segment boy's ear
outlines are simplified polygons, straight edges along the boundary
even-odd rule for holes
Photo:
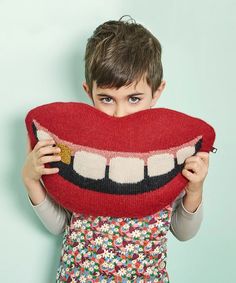
[[[82,85],[86,93],[89,94],[89,88],[86,82],[83,82]]]
[[[89,90],[89,88],[86,82],[83,82],[82,85],[85,91],[91,100],[93,101],[92,95]]]
[[[162,80],[161,84],[160,85],[156,91],[154,92],[151,104],[151,107],[155,105],[160,96],[164,89],[166,85],[166,81]]]

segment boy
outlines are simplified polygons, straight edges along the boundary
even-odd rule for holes
[[[166,83],[163,79],[163,73],[161,59],[162,48],[158,40],[146,29],[142,25],[122,21],[123,16],[119,21],[108,21],[97,27],[87,44],[85,58],[85,81],[82,86],[92,101],[94,107],[108,115],[120,117],[153,107],[164,90]],[[59,148],[50,146],[55,142],[51,140],[45,140],[37,143],[32,151],[28,145],[28,155],[22,171],[23,180],[26,187],[31,205],[47,229],[52,233],[57,235],[64,231],[66,226],[70,224],[71,213],[53,201],[48,195],[40,180],[42,174],[53,174],[58,172],[58,168],[45,168],[44,163],[61,160],[59,156],[54,154],[61,152]],[[185,189],[179,196],[172,205],[173,210],[171,218],[170,229],[174,236],[181,241],[190,240],[197,232],[201,224],[203,215],[202,199],[203,183],[207,174],[209,162],[209,153],[199,152],[194,156],[187,158],[182,173],[189,181]],[[162,282],[168,282],[168,275],[166,271],[155,278],[162,278]],[[71,277],[76,278],[75,274]]]

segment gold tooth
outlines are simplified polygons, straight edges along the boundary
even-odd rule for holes
[[[57,154],[61,156],[61,160],[63,163],[70,164],[71,162],[71,153],[72,153],[71,149],[67,146],[63,144],[59,144],[55,145],[58,146],[61,150],[59,154]]]

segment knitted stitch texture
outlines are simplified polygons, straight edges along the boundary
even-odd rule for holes
[[[186,158],[194,155],[199,151],[212,152],[215,136],[215,132],[212,126],[200,119],[168,108],[155,108],[144,110],[122,117],[113,117],[87,104],[78,102],[55,102],[36,107],[27,113],[25,120],[32,147],[40,140],[52,137],[61,149],[61,161],[48,163],[45,167],[58,167],[60,173],[42,176],[46,189],[53,199],[67,209],[73,212],[97,216],[99,215],[117,217],[141,217],[152,214],[162,209],[176,198],[186,185],[188,181],[181,173]]]

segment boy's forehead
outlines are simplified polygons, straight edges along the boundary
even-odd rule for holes
[[[151,87],[148,85],[146,80],[140,79],[140,80],[136,82],[137,81],[132,82],[130,85],[126,86],[121,86],[118,90],[117,88],[113,88],[98,86],[97,85],[96,81],[93,81],[93,89],[94,93],[102,92],[101,93],[117,92],[117,93],[121,91],[121,89],[123,93],[138,92],[146,92],[151,90]]]

